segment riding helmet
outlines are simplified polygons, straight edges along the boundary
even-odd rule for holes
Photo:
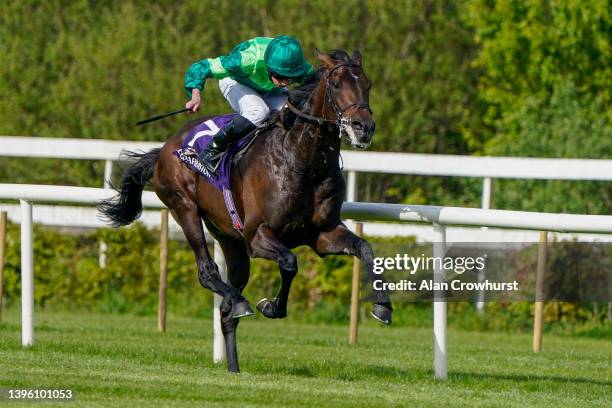
[[[302,49],[298,41],[293,37],[285,35],[281,35],[273,39],[268,46],[265,52],[264,59],[267,69],[273,73],[283,77],[295,78],[304,75],[308,69],[308,64],[303,55]]]

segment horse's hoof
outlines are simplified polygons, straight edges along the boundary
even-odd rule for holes
[[[259,310],[265,317],[275,319],[279,318],[283,318],[287,316],[286,310],[282,311],[279,310],[276,301],[276,299],[270,300],[266,298],[262,298],[256,305],[257,310]]]
[[[228,365],[227,367],[227,371],[230,373],[235,374],[239,374],[240,372],[240,370],[236,364],[236,366],[232,366]]]
[[[386,325],[390,325],[392,318],[392,309],[383,305],[379,304],[374,304],[372,308],[371,315],[377,320],[382,323]]]
[[[233,305],[232,310],[232,317],[234,318],[238,318],[255,315],[255,313],[247,301],[243,301]]]

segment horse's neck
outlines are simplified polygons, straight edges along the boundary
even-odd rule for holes
[[[337,170],[340,151],[340,141],[337,127],[327,123],[320,125],[310,121],[305,121],[297,118],[293,127],[288,131],[283,144],[291,165],[297,170],[309,174],[323,174]],[[325,90],[323,86],[319,85],[314,92],[310,107],[304,112],[314,116],[321,117],[325,108]]]

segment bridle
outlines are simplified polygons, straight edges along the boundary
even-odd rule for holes
[[[326,123],[331,123],[339,127],[339,137],[346,133],[352,140],[354,137],[354,133],[352,129],[352,118],[344,114],[351,108],[356,108],[355,112],[361,109],[365,109],[371,114],[373,114],[368,104],[362,103],[354,103],[342,109],[339,106],[331,90],[331,76],[334,71],[342,67],[354,67],[363,70],[360,65],[348,63],[344,63],[336,66],[327,73],[325,96],[336,116],[335,120],[330,119],[320,116],[316,116],[308,114],[300,110],[296,107],[287,99],[287,107],[297,116],[305,120],[313,122],[320,126]],[[289,169],[297,174],[304,176],[315,176],[317,173],[312,173],[300,171],[289,166]],[[343,165],[340,165],[336,174],[341,174]]]
[[[345,115],[346,111],[352,108],[356,108],[355,112],[361,109],[365,109],[371,114],[373,114],[368,104],[364,103],[354,103],[347,106],[342,109],[339,106],[331,90],[331,76],[334,71],[343,67],[352,67],[362,69],[360,65],[348,63],[344,63],[336,66],[327,73],[325,97],[330,103],[332,109],[336,115],[336,119],[332,120],[319,116],[309,115],[295,107],[288,99],[287,101],[287,105],[290,110],[299,117],[307,120],[316,122],[319,126],[325,123],[332,123],[336,125],[340,128],[340,134],[352,131],[352,118]]]

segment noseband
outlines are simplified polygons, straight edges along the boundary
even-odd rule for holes
[[[331,76],[334,71],[342,67],[353,67],[363,70],[361,66],[356,64],[345,63],[336,66],[329,71],[327,75],[326,84],[325,96],[329,101],[332,109],[336,115],[336,119],[332,120],[319,116],[315,116],[307,114],[301,111],[288,100],[287,101],[287,105],[292,112],[298,116],[304,119],[316,122],[319,126],[325,123],[333,123],[339,127],[341,132],[346,130],[352,126],[352,118],[348,116],[345,116],[345,112],[351,108],[356,108],[355,111],[362,109],[366,110],[371,114],[373,114],[368,104],[362,103],[354,103],[342,109],[341,110],[331,90]]]

